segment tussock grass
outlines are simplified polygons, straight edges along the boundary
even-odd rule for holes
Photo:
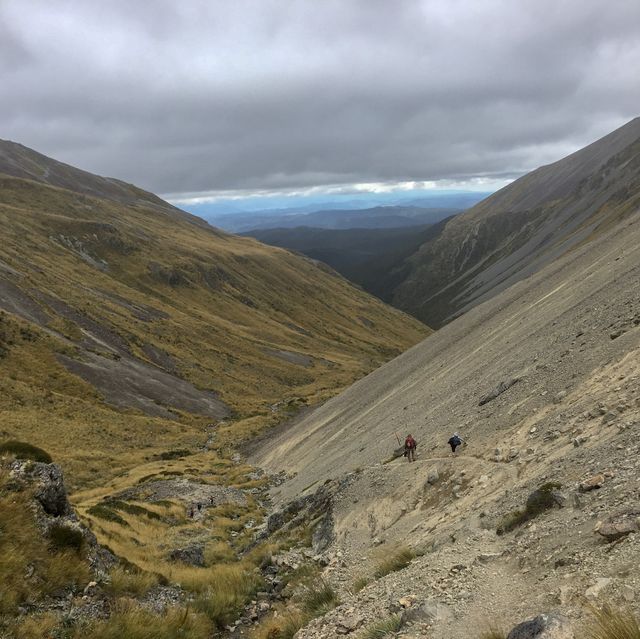
[[[378,557],[373,575],[377,579],[381,578],[391,573],[405,568],[416,556],[414,551],[408,547],[404,546],[397,546],[395,547],[384,547],[377,552]]]
[[[600,609],[592,609],[591,616],[584,629],[585,639],[640,639],[640,625],[638,620],[630,610],[620,610],[607,605]]]
[[[8,490],[9,474],[5,468],[0,467],[0,576],[0,614],[12,615],[16,613],[18,607],[26,602],[37,602],[50,594],[60,591],[72,592],[80,589],[88,583],[90,576],[88,565],[75,547],[71,551],[63,546],[52,553],[50,547],[51,540],[44,536],[37,526],[29,504],[33,495],[28,491],[16,492]]]
[[[320,579],[318,582],[307,587],[304,593],[302,601],[302,607],[305,612],[312,617],[320,616],[339,605],[339,599],[337,594],[333,587],[324,579]]]
[[[182,570],[181,581],[182,586],[199,593],[195,601],[196,608],[207,615],[211,621],[220,628],[232,622],[237,616],[247,601],[259,590],[263,583],[260,574],[242,563],[228,565],[220,565],[204,570]]]
[[[292,639],[298,631],[308,623],[308,616],[296,609],[290,609],[285,612],[276,616],[272,616],[252,631],[251,635],[251,639]]]
[[[113,595],[120,597],[125,595],[129,596],[138,597],[142,596],[158,584],[159,580],[157,575],[144,571],[136,570],[132,568],[126,568],[123,566],[117,566],[111,570],[109,577],[109,581],[104,588]]]
[[[352,588],[353,592],[357,594],[359,592],[371,583],[371,579],[367,577],[358,577],[354,582]]]
[[[58,552],[68,550],[74,551],[79,554],[84,547],[84,537],[81,531],[55,521],[48,530],[49,546],[54,552]]]
[[[212,630],[211,623],[204,614],[178,607],[169,609],[163,615],[157,615],[141,608],[130,600],[123,599],[118,602],[112,614],[107,620],[94,622],[76,627],[71,639],[84,639],[88,637],[95,639],[210,639]]]
[[[366,628],[358,637],[358,639],[386,639],[402,628],[401,615],[391,615],[390,617],[376,622]]]

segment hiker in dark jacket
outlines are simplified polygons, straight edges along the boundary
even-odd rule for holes
[[[404,447],[404,452],[405,456],[409,462],[415,461],[416,458],[415,453],[417,445],[416,441],[411,434],[408,434],[405,440]]]
[[[457,432],[453,434],[453,436],[448,440],[448,444],[451,446],[452,454],[456,455],[455,454],[456,452],[456,448],[462,445],[463,441]]]

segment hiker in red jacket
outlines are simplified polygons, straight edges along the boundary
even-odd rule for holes
[[[404,447],[404,454],[409,462],[415,461],[416,458],[415,453],[417,445],[416,441],[411,434],[408,434],[405,440]]]

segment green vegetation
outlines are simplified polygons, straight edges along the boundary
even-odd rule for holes
[[[365,631],[358,636],[358,639],[384,639],[391,636],[402,628],[401,616],[396,614],[374,623],[365,629]]]
[[[585,639],[640,639],[640,625],[634,614],[630,611],[624,611],[608,606],[598,609],[592,610],[592,614],[584,630]]]
[[[40,448],[31,444],[14,440],[10,440],[0,444],[0,456],[5,455],[12,455],[19,459],[23,459],[46,463],[52,463],[52,458],[47,452]]]
[[[319,581],[306,589],[302,602],[302,607],[305,613],[312,617],[321,616],[330,610],[336,607],[339,603],[338,595],[331,585],[325,579],[320,579]]]
[[[549,482],[542,485],[530,495],[523,510],[516,510],[505,515],[499,523],[496,530],[497,534],[501,535],[511,531],[536,517],[557,505],[556,501],[553,494],[555,490],[561,488],[561,484],[554,482]]]
[[[48,535],[50,542],[50,547],[53,551],[58,552],[66,550],[72,550],[80,554],[84,546],[84,538],[81,531],[62,523],[54,522],[48,530]]]
[[[379,579],[391,573],[405,568],[416,556],[415,552],[411,549],[405,546],[399,546],[390,548],[386,547],[380,551],[378,560],[375,567],[374,573],[374,578]]]
[[[28,602],[36,603],[55,593],[64,592],[74,593],[80,591],[89,582],[89,569],[85,560],[78,551],[77,539],[53,529],[53,537],[46,538],[39,529],[29,504],[33,497],[29,490],[16,491],[11,482],[7,467],[0,465],[0,576],[0,636],[6,628],[10,616],[16,615],[18,607]],[[51,545],[56,549],[51,553]]]
[[[104,504],[97,504],[92,506],[87,510],[87,514],[98,518],[117,523],[123,526],[128,526],[128,524],[115,510]]]

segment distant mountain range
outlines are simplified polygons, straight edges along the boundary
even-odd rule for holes
[[[215,226],[230,232],[241,233],[255,229],[274,228],[293,228],[299,226],[336,229],[361,228],[394,228],[434,223],[457,212],[466,209],[480,201],[489,194],[477,192],[436,192],[398,193],[370,195],[352,199],[338,198],[334,201],[314,199],[311,203],[304,198],[275,198],[274,206],[268,206],[268,197],[257,200],[266,208],[250,208],[247,198],[241,202],[185,204],[187,210],[205,219]],[[243,204],[248,209],[242,210]]]

